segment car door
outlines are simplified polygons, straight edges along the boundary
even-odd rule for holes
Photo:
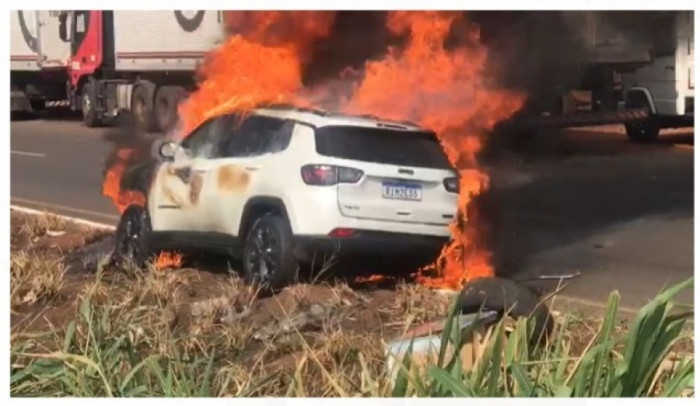
[[[270,183],[275,181],[267,176],[275,158],[275,154],[284,150],[289,143],[294,126],[293,122],[271,117],[253,115],[230,127],[230,131],[222,138],[218,152],[220,156],[213,161],[212,179],[216,179],[215,186],[216,197],[208,208],[215,214],[217,231],[233,236],[237,236],[244,207],[249,198],[268,194]]]
[[[217,118],[203,123],[182,141],[181,148],[172,160],[165,162],[158,168],[151,192],[150,200],[152,223],[154,231],[205,231],[208,223],[206,210],[200,203],[203,188],[209,171],[209,161],[214,154],[216,130],[220,129],[222,124],[221,119]]]

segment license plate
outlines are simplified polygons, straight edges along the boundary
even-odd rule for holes
[[[412,184],[383,182],[382,187],[382,194],[383,198],[388,199],[407,200],[420,201],[422,198],[422,187],[419,185]]]

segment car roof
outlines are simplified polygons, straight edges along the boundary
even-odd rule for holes
[[[408,131],[426,131],[426,129],[422,128],[416,124],[406,121],[401,122],[397,121],[385,120],[375,116],[367,115],[355,115],[345,114],[321,110],[282,106],[280,107],[267,107],[254,110],[251,114],[272,117],[300,122],[316,127],[333,126],[348,126],[374,128],[381,128]]]

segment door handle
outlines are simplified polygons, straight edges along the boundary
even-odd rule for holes
[[[255,171],[256,171],[262,168],[262,166],[260,165],[246,165],[245,168],[246,170]]]

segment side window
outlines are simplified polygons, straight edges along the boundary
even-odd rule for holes
[[[274,153],[282,151],[289,145],[294,124],[293,122],[270,117],[258,116],[252,116],[247,118],[240,124],[234,122],[226,137],[222,139],[220,151],[222,157],[237,157],[256,156],[268,153]]]
[[[76,54],[86,35],[89,22],[90,11],[76,11],[72,23],[73,27],[73,31],[71,47],[72,55]]]
[[[205,153],[208,148],[211,148],[209,140],[210,131],[216,119],[210,119],[198,127],[183,141],[181,145],[187,152],[190,157],[200,156],[201,154]]]

